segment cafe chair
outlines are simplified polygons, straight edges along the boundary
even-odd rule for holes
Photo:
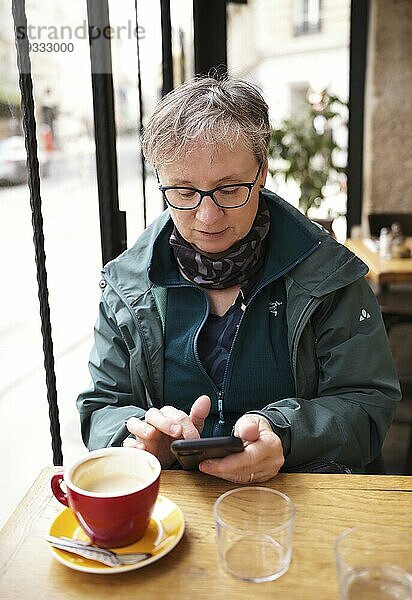
[[[407,428],[406,449],[405,456],[399,457],[399,464],[400,472],[412,475],[412,373],[411,369],[412,361],[412,286],[409,290],[409,298],[405,299],[406,291],[393,303],[388,301],[386,297],[382,295],[381,303],[385,325],[389,336],[389,341],[399,378],[402,400],[396,412],[393,424],[396,430],[403,431]],[[389,292],[390,296],[396,292]]]
[[[412,285],[393,285],[387,289],[383,289],[378,295],[379,306],[381,310],[387,333],[389,334],[390,329],[394,326],[403,323],[412,323]]]
[[[405,464],[405,473],[411,475],[412,475],[412,428],[411,426],[411,430],[407,452]]]
[[[370,234],[373,237],[379,237],[382,227],[391,228],[393,223],[399,223],[403,235],[412,236],[412,213],[372,213],[368,215]]]
[[[385,326],[396,362],[397,353],[401,351],[398,343],[393,341],[396,337],[394,329],[399,325],[412,324],[412,284],[400,284],[383,285],[379,290],[375,289]],[[410,237],[412,233],[412,213],[388,213],[372,213],[368,215],[370,233],[371,237],[379,237],[382,227],[391,228],[393,223],[399,223],[402,235]],[[412,475],[412,422],[405,423],[396,417],[394,423],[408,424],[410,428],[408,444],[405,460],[405,472]],[[400,377],[400,382],[403,402],[412,402],[412,379],[404,373]],[[390,335],[393,331],[394,336]]]
[[[352,474],[352,469],[345,465],[332,460],[324,459],[316,459],[302,464],[291,467],[282,468],[280,472],[291,473],[339,474]],[[382,455],[379,455],[376,459],[364,467],[364,474],[385,474],[385,468]]]
[[[404,464],[404,473],[407,474],[412,475],[412,423],[411,416],[412,412],[411,408],[412,402],[412,375],[400,377],[400,382],[402,397],[401,401],[404,405],[404,409],[399,414],[399,416],[395,416],[394,423],[399,424],[403,427],[408,426],[409,428],[409,433]],[[405,409],[409,408],[409,410]]]
[[[353,471],[348,467],[335,461],[323,459],[317,459],[303,464],[294,466],[292,467],[282,468],[280,472],[291,473],[317,473],[340,474],[349,474]]]

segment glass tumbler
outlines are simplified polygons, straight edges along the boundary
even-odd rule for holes
[[[337,539],[335,545],[335,553],[339,584],[340,600],[412,600],[412,536],[402,532],[390,526],[381,526],[371,525],[357,527],[344,531]]]
[[[295,518],[295,507],[291,499],[283,493],[265,487],[251,486],[231,490],[220,496],[215,503],[213,508],[215,522],[219,557],[225,570],[232,575],[241,579],[254,582],[263,582],[277,579],[288,570],[292,555],[292,536]]]

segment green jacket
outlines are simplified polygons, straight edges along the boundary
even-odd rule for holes
[[[385,435],[391,423],[400,392],[379,308],[374,295],[364,279],[367,269],[363,262],[287,203],[266,189],[264,193],[272,218],[283,218],[288,227],[300,231],[303,227],[318,240],[318,248],[285,275],[287,301],[288,343],[297,396],[271,403],[258,412],[267,416],[282,440],[286,457],[285,467],[292,467],[319,458],[338,461],[360,471],[379,455]],[[102,294],[89,366],[93,383],[78,399],[83,439],[89,449],[121,444],[128,435],[124,422],[131,416],[143,417],[148,407],[162,407],[164,363],[163,337],[167,289],[152,283],[148,277],[153,245],[161,230],[169,224],[170,217],[167,210],[140,236],[135,245],[105,267],[103,271]]]

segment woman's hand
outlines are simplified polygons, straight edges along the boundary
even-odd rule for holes
[[[176,439],[198,439],[203,429],[205,420],[210,411],[211,403],[209,396],[202,395],[193,404],[189,415],[171,406],[165,406],[160,409],[150,408],[145,415],[145,420],[141,420],[135,417],[129,419],[126,425],[129,430],[137,439],[127,438],[122,445],[146,450],[155,455],[161,463],[162,467],[168,467],[176,460],[170,449],[171,442]]]
[[[202,472],[236,483],[265,482],[275,476],[284,463],[283,447],[280,439],[273,431],[269,422],[265,417],[253,414],[242,415],[235,425],[235,435],[243,440],[245,447],[243,452],[230,455],[224,458],[207,460],[200,463],[199,468]]]

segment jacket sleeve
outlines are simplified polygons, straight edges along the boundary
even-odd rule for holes
[[[143,384],[134,369],[133,380],[130,374],[130,355],[113,315],[103,296],[100,303],[98,316],[94,331],[94,345],[91,352],[89,362],[89,369],[91,376],[91,382],[87,390],[80,394],[77,400],[77,406],[80,414],[82,437],[86,446],[91,450],[109,446],[120,446],[129,434],[124,422],[132,416],[142,417],[146,409],[146,396]]]
[[[313,367],[318,373],[317,396],[287,398],[268,405],[260,413],[267,417],[282,440],[286,459],[285,466],[294,466],[319,458],[337,461],[357,470],[361,470],[380,455],[383,442],[392,421],[397,404],[401,396],[390,350],[379,307],[373,293],[364,279],[334,293],[323,302],[314,315],[309,326],[313,327],[315,351]],[[305,341],[297,351],[305,354]]]

